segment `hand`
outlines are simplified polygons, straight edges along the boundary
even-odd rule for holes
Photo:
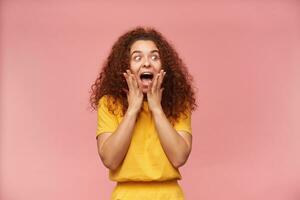
[[[153,80],[150,85],[150,89],[147,93],[147,97],[149,109],[152,111],[150,112],[158,111],[162,111],[161,103],[162,95],[164,88],[161,88],[161,85],[165,76],[166,72],[165,73],[162,69],[153,79]]]
[[[126,89],[128,103],[128,107],[127,111],[137,114],[140,110],[142,106],[143,100],[143,94],[142,90],[138,87],[138,85],[137,81],[135,77],[130,71],[131,70],[126,70],[126,73],[122,73],[125,77],[129,90],[128,92]]]

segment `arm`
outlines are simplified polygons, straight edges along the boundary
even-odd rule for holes
[[[106,167],[113,170],[117,169],[123,160],[127,152],[132,138],[132,134],[138,114],[142,106],[143,99],[143,95],[142,91],[138,87],[137,81],[132,73],[128,70],[124,75],[128,85],[129,89],[127,92],[128,108],[120,124],[118,125],[112,120],[113,116],[111,116],[105,106],[104,104],[99,114],[99,118],[100,120],[99,124],[101,127],[106,126],[110,126],[110,124],[115,124],[112,126],[117,128],[115,129],[110,128],[106,130],[116,130],[112,133],[110,132],[103,133],[97,138],[98,152],[103,163]],[[105,128],[100,130],[104,132]]]
[[[124,158],[128,150],[131,140],[132,136],[132,132],[134,127],[137,116],[137,114],[133,112],[127,111],[122,121],[115,132],[113,133],[104,133],[98,136],[97,140],[98,148],[98,153],[104,165],[108,168],[114,170],[118,167]]]
[[[152,112],[155,124],[159,137],[160,141],[165,152],[169,160],[173,166],[177,168],[183,165],[187,160],[191,150],[192,142],[192,138],[191,134],[184,131],[180,131],[176,132],[176,131],[172,126],[165,115],[162,108],[161,103],[162,93],[164,89],[161,86],[163,79],[166,73],[161,69],[160,73],[155,76],[153,83],[151,81],[151,90],[147,91],[147,96],[149,107]]]
[[[183,165],[187,160],[191,151],[192,143],[192,138],[191,134],[183,131],[179,131],[177,132],[172,126],[161,109],[159,109],[152,112],[156,128],[157,129],[160,141],[165,152],[172,165],[177,168]]]

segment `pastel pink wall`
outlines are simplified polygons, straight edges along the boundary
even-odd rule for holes
[[[89,110],[89,89],[110,49],[118,36],[137,25],[150,25],[157,28],[173,43],[193,75],[198,89],[199,109],[193,115],[193,150],[187,164],[181,168],[183,179],[180,183],[184,189],[188,200],[267,200],[300,200],[300,103],[300,2],[295,0],[277,0],[177,1],[75,1],[67,0],[55,1],[1,0],[1,30],[0,37],[1,87],[0,162],[1,200],[51,200],[55,199],[90,200],[108,200],[115,183],[108,180],[108,173],[98,157],[95,138],[96,122],[96,113]]]

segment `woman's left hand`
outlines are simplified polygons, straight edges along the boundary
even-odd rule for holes
[[[150,85],[150,89],[147,93],[147,98],[149,109],[152,111],[150,112],[158,111],[162,111],[161,101],[163,89],[165,88],[161,88],[162,83],[166,73],[162,69],[153,79],[153,80]]]

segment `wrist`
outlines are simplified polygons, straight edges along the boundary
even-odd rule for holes
[[[136,117],[138,113],[139,112],[128,108],[126,112],[126,115],[132,117]]]
[[[162,115],[164,113],[162,108],[160,107],[156,108],[151,110],[151,111],[153,114],[154,115]]]

